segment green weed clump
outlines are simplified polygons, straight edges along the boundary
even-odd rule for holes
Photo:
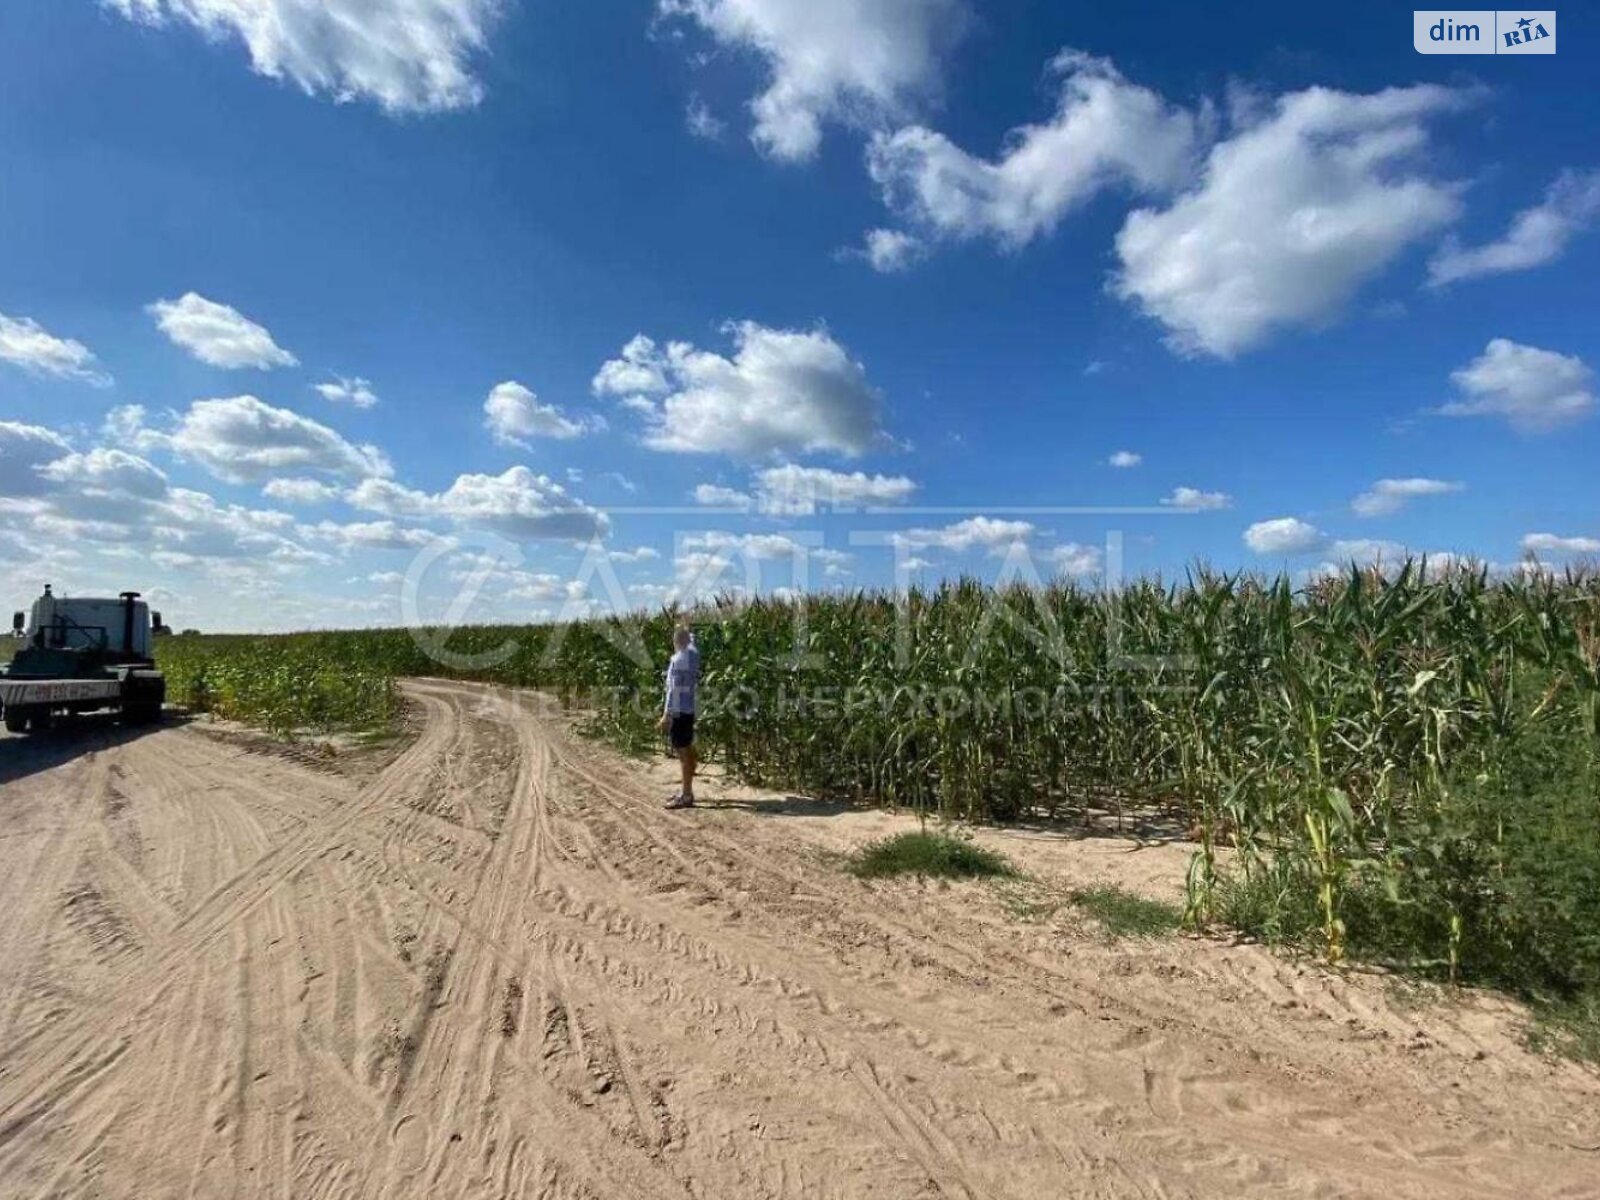
[[[1501,769],[1449,781],[1430,809],[1394,814],[1388,834],[1351,859],[1339,904],[1345,951],[1351,956],[1446,980],[1488,984],[1565,1014],[1563,1025],[1600,1008],[1600,771],[1580,740],[1562,734],[1558,728],[1540,724],[1497,748]],[[1324,950],[1323,926],[1314,868],[1287,855],[1266,856],[1251,850],[1238,869],[1219,878],[1214,905],[1221,920],[1270,941]]]
[[[1071,900],[1075,905],[1093,918],[1110,937],[1153,937],[1178,931],[1182,924],[1183,910],[1178,906],[1148,899],[1115,885],[1102,885],[1071,892]]]
[[[850,859],[850,872],[862,878],[881,878],[907,874],[939,878],[1012,877],[1017,873],[1004,857],[966,839],[925,831],[910,831],[867,844]]]

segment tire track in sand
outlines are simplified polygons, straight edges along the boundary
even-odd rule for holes
[[[103,994],[114,999],[38,1039],[15,1074],[0,1082],[0,1173],[5,1169],[9,1151],[19,1150],[20,1135],[52,1111],[59,1116],[108,1064],[119,1059],[188,965],[207,947],[289,882],[305,865],[338,846],[341,836],[364,817],[395,803],[449,740],[454,725],[450,704],[422,695],[422,702],[431,710],[420,737],[352,801],[301,826],[210,893],[177,923],[169,940],[107,982]]]

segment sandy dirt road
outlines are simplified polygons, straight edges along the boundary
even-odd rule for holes
[[[1600,1085],[1593,1074],[1521,1051],[1508,1007],[1487,1001],[1409,1009],[1379,980],[1295,965],[1257,948],[1183,939],[1109,944],[1066,912],[1027,921],[991,886],[868,885],[842,875],[828,855],[895,820],[741,791],[730,808],[673,815],[659,810],[665,768],[632,763],[570,737],[529,698],[466,685],[417,681],[415,739],[387,764],[355,777],[185,726],[130,737],[106,723],[70,739],[0,740],[0,1195],[7,1197],[773,1197],[1592,1196],[1600,1194]],[[1182,860],[1105,839],[1077,842],[995,834],[1049,889],[1088,877],[1145,872],[1141,887],[1172,888]]]

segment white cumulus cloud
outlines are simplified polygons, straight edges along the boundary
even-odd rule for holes
[[[1057,109],[1050,121],[1011,130],[1001,154],[993,161],[974,156],[934,129],[912,126],[875,136],[869,148],[868,167],[890,208],[934,234],[959,238],[987,236],[1015,248],[1054,228],[1064,216],[1110,186],[1122,185],[1144,193],[1179,186],[1191,171],[1201,125],[1194,115],[1167,103],[1158,93],[1127,81],[1110,61],[1068,49],[1051,63],[1061,80]]]
[[[462,526],[497,533],[514,540],[568,540],[588,543],[604,535],[611,525],[606,515],[567,492],[561,484],[524,466],[514,466],[500,475],[463,474],[443,493],[430,493],[411,489],[387,479],[367,479],[345,495],[348,502],[359,509],[391,516],[446,518]]]
[[[166,493],[168,486],[166,475],[146,460],[116,448],[96,448],[86,453],[71,453],[41,468],[39,473],[54,483],[85,490],[96,490],[146,498],[159,498]]]
[[[1478,358],[1452,373],[1452,380],[1467,399],[1442,405],[1434,412],[1451,417],[1499,416],[1520,431],[1531,434],[1546,433],[1589,416],[1597,405],[1591,386],[1594,373],[1580,358],[1522,344],[1503,338],[1494,338]]]
[[[294,83],[309,95],[326,96],[340,102],[368,99],[391,113],[446,111],[476,105],[484,91],[471,69],[473,58],[486,49],[491,28],[505,5],[504,0],[102,0],[109,8],[145,25],[159,26],[175,20],[192,26],[214,41],[236,36],[245,45],[257,74]]]
[[[39,473],[39,469],[70,453],[72,448],[65,438],[49,428],[11,421],[0,421],[0,501],[34,495],[47,489]]]
[[[417,549],[441,541],[440,535],[422,528],[400,525],[390,519],[381,521],[344,523],[324,521],[312,526],[305,526],[300,530],[306,537],[334,543],[343,550],[394,550]]]
[[[1391,515],[1399,511],[1415,498],[1444,495],[1463,491],[1465,486],[1461,483],[1427,478],[1381,479],[1352,500],[1352,509],[1357,515],[1369,517]]]
[[[1081,577],[1100,573],[1103,568],[1103,551],[1099,547],[1075,543],[1063,543],[1051,548],[1049,558],[1059,574],[1074,577]]]
[[[52,335],[31,318],[13,318],[0,313],[0,360],[12,363],[36,375],[78,380],[99,387],[111,386],[112,378],[99,368],[95,355],[82,342]]]
[[[770,75],[767,88],[749,104],[754,123],[751,138],[762,152],[780,160],[801,161],[813,157],[820,146],[823,122],[873,120],[900,114],[911,101],[937,90],[940,55],[962,28],[965,7],[957,0],[659,0],[658,9],[664,18],[692,20],[721,45],[755,53],[766,61]]]
[[[686,535],[679,541],[680,552],[707,552],[727,556],[737,555],[763,561],[803,557],[807,551],[803,545],[782,534],[735,534],[724,531],[706,531],[701,533]]]
[[[506,381],[494,387],[484,403],[485,425],[498,443],[527,448],[531,438],[571,439],[592,431],[597,426],[594,420],[570,418],[558,408],[541,402],[533,391],[516,381]]]
[[[375,446],[353,444],[330,428],[290,410],[271,406],[250,395],[236,397],[196,401],[180,418],[174,431],[164,439],[170,449],[186,460],[195,462],[219,479],[232,483],[254,483],[298,471],[355,479],[392,474],[388,458]]]
[[[661,349],[642,335],[629,342],[619,359],[604,364],[593,381],[596,392],[644,400],[634,406],[646,416],[645,444],[656,450],[687,453],[722,453],[746,457],[828,451],[857,456],[884,441],[879,393],[868,382],[865,370],[826,330],[778,330],[747,320],[727,327],[736,344],[732,358],[677,341]]]
[[[703,506],[742,509],[749,509],[753,503],[752,497],[746,493],[723,485],[699,484],[691,492],[695,503]]]
[[[1141,454],[1125,450],[1119,450],[1111,455],[1107,461],[1110,466],[1120,469],[1127,469],[1139,466],[1143,462]]]
[[[162,300],[149,305],[148,310],[156,319],[159,328],[176,344],[209,365],[225,369],[290,367],[299,364],[295,356],[279,346],[265,328],[247,318],[230,306],[212,301],[190,291],[177,300]]]
[[[1332,538],[1316,527],[1296,518],[1279,518],[1254,524],[1246,531],[1244,539],[1248,547],[1257,554],[1292,557],[1313,554],[1323,554],[1327,558],[1308,572],[1311,578],[1340,574],[1352,566],[1394,566],[1422,557],[1402,543],[1389,540],[1364,538],[1348,539]]]
[[[371,408],[378,404],[379,399],[368,380],[357,377],[347,378],[339,377],[328,382],[314,385],[314,390],[326,400],[333,403],[344,404],[363,409]]]
[[[1232,496],[1220,491],[1208,491],[1188,486],[1179,486],[1169,495],[1159,502],[1164,505],[1184,509],[1213,511],[1230,508],[1233,503]]]
[[[665,357],[653,339],[641,334],[631,339],[623,348],[618,358],[604,363],[592,381],[592,388],[597,395],[608,395],[626,398],[633,396],[645,398],[645,409],[653,409],[655,403],[647,398],[669,390]]]
[[[1426,84],[1362,95],[1315,87],[1280,98],[1267,116],[1246,124],[1211,150],[1199,183],[1165,209],[1143,208],[1129,215],[1116,239],[1121,266],[1112,284],[1117,293],[1166,326],[1174,348],[1228,358],[1250,349],[1281,328],[1316,325],[1334,317],[1359,288],[1410,246],[1453,221],[1460,211],[1459,187],[1426,178],[1414,163],[1427,141],[1427,121],[1464,103],[1464,93]]]
[[[341,493],[337,487],[314,479],[286,477],[269,480],[262,489],[264,495],[271,499],[302,507],[308,507],[328,502],[338,497]]]
[[[1429,263],[1429,283],[1433,286],[1538,267],[1559,258],[1573,238],[1586,229],[1600,216],[1600,170],[1563,172],[1548,188],[1542,202],[1517,214],[1503,238],[1484,245],[1466,248],[1451,238]]]
[[[957,552],[983,549],[992,552],[1003,552],[1013,544],[1027,541],[1035,531],[1035,527],[1027,521],[997,519],[984,516],[977,516],[940,528],[915,528],[892,535],[892,543],[914,550],[937,548]]]
[[[1296,555],[1314,552],[1323,548],[1327,543],[1326,536],[1314,526],[1297,518],[1283,517],[1254,523],[1245,531],[1244,540],[1248,548],[1257,554],[1268,555]]]
[[[147,411],[142,405],[130,404],[114,407],[107,414],[102,423],[101,432],[102,437],[120,446],[130,448],[144,454],[167,448],[168,436],[146,426]]]
[[[885,228],[877,228],[867,232],[862,248],[858,251],[847,252],[847,256],[864,258],[876,272],[888,274],[904,271],[925,256],[926,248],[921,239],[904,231]]]
[[[905,503],[913,494],[917,485],[905,476],[868,475],[862,472],[847,473],[821,468],[787,464],[759,471],[755,481],[756,498],[761,508],[771,514],[810,515],[821,505],[835,510]]]
[[[1600,554],[1600,539],[1581,536],[1560,536],[1546,532],[1528,534],[1523,537],[1521,543],[1523,550],[1532,553],[1571,554]]]
[[[165,569],[204,567],[209,571],[230,560],[242,571],[275,573],[300,569],[325,558],[294,539],[294,519],[285,513],[220,503],[203,492],[171,486],[164,472],[147,460],[119,447],[102,446],[75,452],[58,432],[0,421],[0,502],[12,531],[36,536],[45,545],[91,547],[96,553],[145,558]]]
[[[614,562],[629,564],[656,560],[660,558],[659,552],[651,546],[638,546],[631,550],[616,549],[608,552],[609,558]]]
[[[1404,544],[1384,539],[1337,539],[1329,543],[1326,548],[1334,563],[1342,567],[1352,564],[1363,566],[1404,563],[1409,557],[1414,557]]]

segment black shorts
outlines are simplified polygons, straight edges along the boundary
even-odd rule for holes
[[[695,738],[695,716],[691,714],[671,714],[668,733],[669,745],[673,750],[680,751],[693,746]]]

